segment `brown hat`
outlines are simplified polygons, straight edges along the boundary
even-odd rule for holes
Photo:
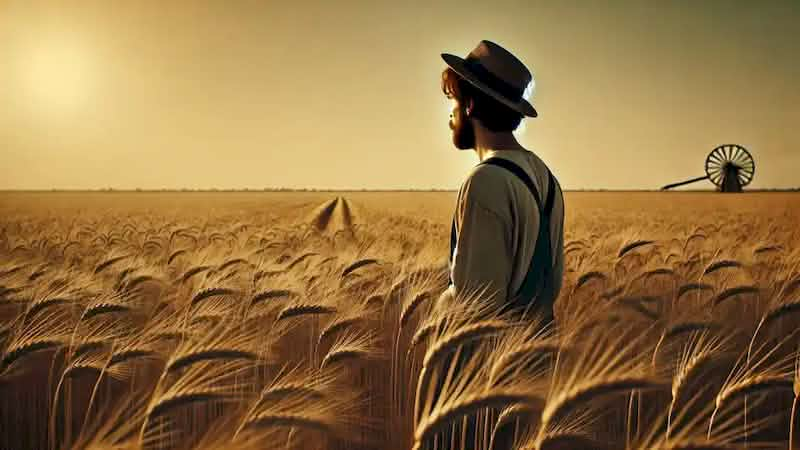
[[[451,54],[444,53],[440,55],[450,68],[477,88],[509,107],[528,117],[538,117],[537,111],[524,97],[524,93],[533,80],[531,73],[519,59],[502,47],[492,41],[482,40],[475,49],[470,52],[465,59]]]

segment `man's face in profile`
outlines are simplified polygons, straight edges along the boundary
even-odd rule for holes
[[[450,115],[449,125],[453,133],[452,139],[456,148],[460,150],[474,149],[475,141],[474,129],[470,120],[466,115],[465,107],[456,97],[449,97],[452,104]]]

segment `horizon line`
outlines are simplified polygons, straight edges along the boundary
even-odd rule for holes
[[[103,193],[107,194],[116,193],[285,193],[289,192],[294,193],[359,192],[458,192],[458,189],[431,188],[403,188],[391,189],[349,188],[345,189],[323,188],[265,188],[261,189],[239,188],[200,188],[196,189],[184,188],[143,189],[139,188],[129,189],[103,188],[75,189],[63,189],[52,188],[48,189],[0,189],[0,193]],[[714,189],[690,189],[670,190],[639,188],[620,189],[608,188],[581,188],[577,189],[563,189],[562,192],[706,192],[711,193],[720,192]],[[795,192],[800,191],[800,187],[793,188],[770,188],[746,189],[741,193],[756,192]]]

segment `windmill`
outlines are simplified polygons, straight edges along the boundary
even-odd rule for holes
[[[755,165],[753,157],[744,147],[734,144],[726,144],[715,147],[706,158],[705,167],[706,175],[688,180],[663,186],[661,190],[666,190],[703,180],[710,180],[720,192],[742,192],[742,188],[751,182],[755,171]]]

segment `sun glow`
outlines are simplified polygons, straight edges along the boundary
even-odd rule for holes
[[[512,133],[516,136],[521,136],[525,134],[526,128],[526,120],[524,117],[515,131]]]
[[[530,102],[535,90],[535,80],[532,78],[528,84],[523,92],[522,97],[526,100]],[[526,130],[526,118],[523,118],[518,127],[513,133],[517,136],[521,136],[525,134]]]
[[[19,63],[23,92],[29,107],[43,113],[72,113],[82,108],[88,99],[91,87],[89,60],[85,50],[76,42],[54,39],[47,39],[40,42],[20,55]]]
[[[535,89],[535,79],[534,81],[533,77],[526,87],[522,95],[525,100],[530,101]]]

